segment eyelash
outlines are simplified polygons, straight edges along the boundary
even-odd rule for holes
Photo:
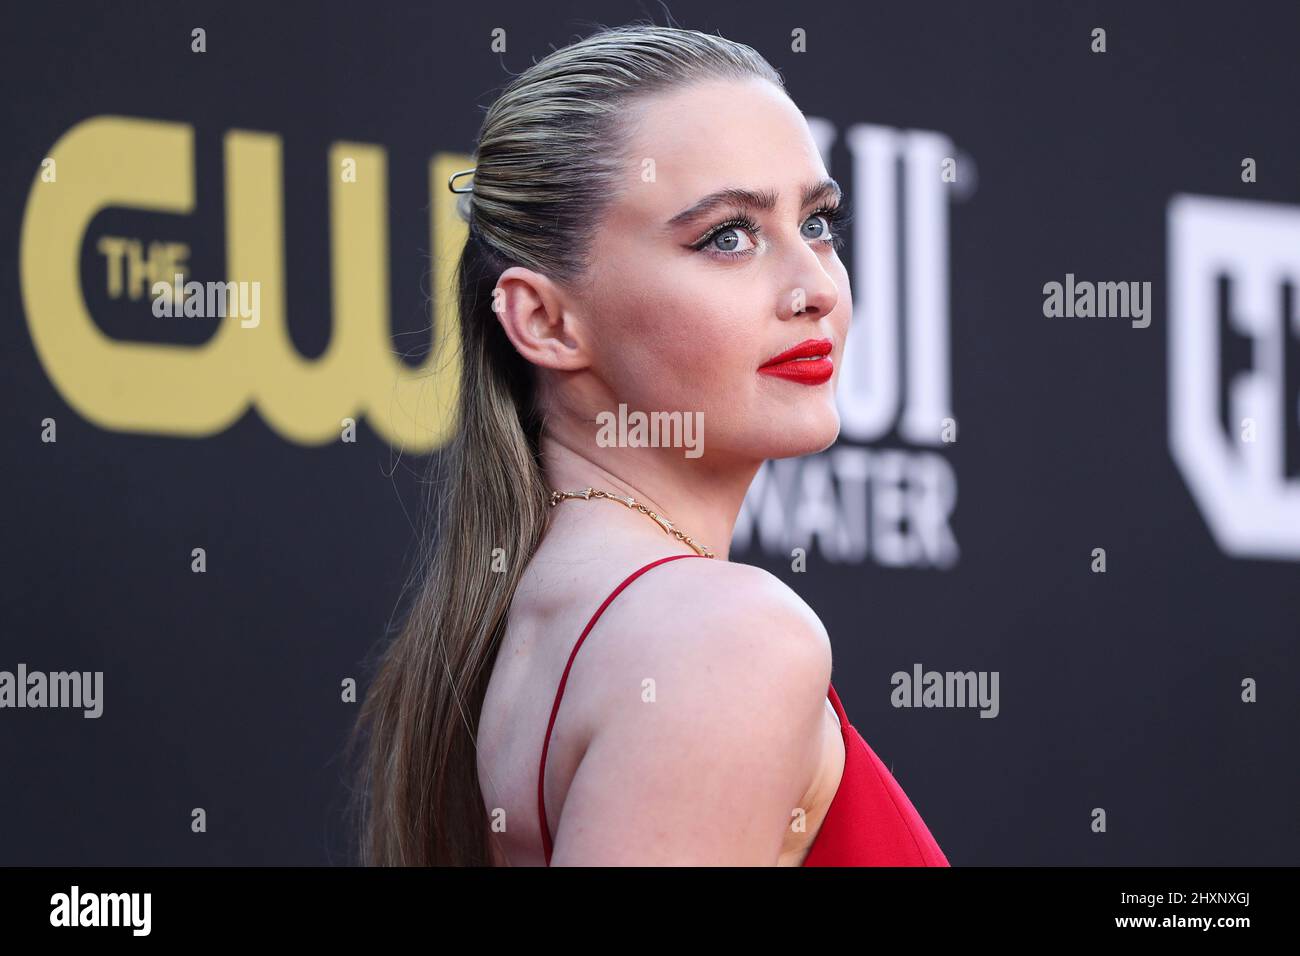
[[[711,229],[707,235],[696,243],[692,248],[716,257],[736,259],[750,255],[756,250],[731,251],[706,248],[720,235],[735,228],[743,228],[757,235],[761,233],[761,228],[751,217],[742,213],[738,213]],[[831,234],[829,238],[812,240],[829,244],[837,252],[845,242],[843,231],[850,221],[850,214],[843,204],[821,206],[809,214],[804,221],[819,216],[825,217],[830,227]]]

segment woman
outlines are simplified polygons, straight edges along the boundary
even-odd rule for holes
[[[458,272],[463,372],[459,435],[441,457],[447,476],[432,487],[444,513],[407,622],[382,662],[361,714],[371,736],[365,783],[364,860],[376,864],[789,865],[948,864],[906,797],[848,722],[831,683],[831,643],[817,616],[787,585],[761,568],[728,561],[728,541],[747,489],[764,460],[816,453],[837,439],[836,370],[853,310],[847,273],[837,254],[840,195],[778,73],[751,48],[715,36],[674,28],[636,25],[603,31],[545,57],[511,82],[485,116],[468,187],[469,234]],[[629,440],[609,422],[662,411],[704,426],[700,446]]]

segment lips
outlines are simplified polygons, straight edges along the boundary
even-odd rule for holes
[[[758,371],[763,374],[811,385],[820,384],[830,379],[834,370],[830,355],[833,345],[832,341],[823,338],[806,340],[770,359],[759,367]]]

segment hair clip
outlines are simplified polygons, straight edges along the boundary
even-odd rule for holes
[[[473,185],[458,188],[455,184],[455,181],[458,177],[475,172],[476,167],[454,173],[450,178],[448,184],[450,190],[454,193],[469,193],[473,191]]]

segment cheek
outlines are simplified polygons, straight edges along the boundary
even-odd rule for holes
[[[836,276],[836,282],[839,292],[839,297],[835,311],[835,329],[839,336],[838,341],[843,342],[849,328],[853,314],[853,304],[851,283],[845,267],[841,261],[838,266],[838,272]]]
[[[676,282],[668,279],[649,288],[625,289],[606,300],[614,304],[609,315],[618,315],[617,341],[608,341],[603,351],[611,387],[626,394],[621,399],[648,409],[716,412],[736,390],[739,380],[756,365],[756,337],[761,324],[754,304],[720,288],[716,280],[696,286],[679,278]]]

